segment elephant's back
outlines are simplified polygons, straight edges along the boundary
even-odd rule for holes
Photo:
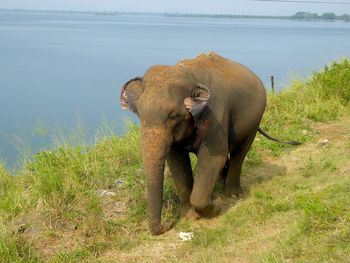
[[[249,130],[257,128],[259,124],[266,106],[266,94],[265,89],[259,77],[243,65],[220,56],[213,52],[206,54],[202,54],[195,58],[190,60],[184,60],[178,63],[184,66],[190,70],[198,81],[208,86],[212,94],[210,108],[216,117],[226,128],[228,132],[234,134],[229,141],[243,139],[244,135],[248,133]]]
[[[214,92],[219,92],[225,89],[228,93],[231,90],[239,90],[248,92],[252,92],[260,94],[265,94],[265,89],[259,77],[246,67],[241,64],[225,58],[211,51],[209,54],[201,54],[193,59],[182,60],[176,65],[181,65],[189,69],[195,76],[198,81],[210,85],[210,89]]]

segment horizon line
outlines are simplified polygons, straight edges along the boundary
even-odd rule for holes
[[[110,11],[104,10],[80,10],[48,9],[37,9],[15,8],[1,8],[0,6],[0,11],[18,11],[41,12],[69,12],[74,13],[72,12],[81,13],[110,13],[133,14],[152,14],[165,15],[169,14],[178,15],[201,15],[216,16],[221,15],[226,16],[224,15],[231,16],[240,16],[263,17],[290,17],[296,14],[294,13],[289,15],[277,14],[273,15],[261,14],[262,15],[256,14],[244,14],[222,13],[200,13],[196,12],[190,13],[178,12],[156,11],[147,11],[143,12],[137,11],[128,11],[108,10]],[[278,1],[282,2],[291,1],[295,1],[297,0],[285,0],[287,1],[281,0],[250,0],[253,1],[272,1],[276,2]],[[297,12],[305,12],[300,10]],[[347,14],[346,12],[341,15]],[[336,16],[341,16],[340,14]]]

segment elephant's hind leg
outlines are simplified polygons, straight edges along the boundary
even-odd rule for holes
[[[256,129],[254,132],[250,134],[241,146],[235,149],[230,152],[230,158],[228,171],[227,176],[225,182],[225,186],[224,190],[227,195],[231,196],[236,195],[234,196],[239,196],[242,192],[240,181],[242,167],[244,159],[252,144],[256,135]]]
[[[181,203],[180,208],[180,213],[185,215],[190,208],[191,208],[190,203],[190,196],[192,191],[193,183],[192,170],[189,155],[187,152],[175,149],[171,149],[168,155],[167,159],[168,165],[173,176],[174,181],[176,186],[179,198]]]
[[[222,170],[219,176],[218,181],[218,182],[222,182],[225,183],[227,177],[229,166],[229,161],[230,161],[229,157],[228,157]]]

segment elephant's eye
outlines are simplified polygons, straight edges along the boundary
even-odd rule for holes
[[[170,118],[168,119],[175,120],[177,117],[177,113],[173,111],[173,112],[170,113],[168,117]]]

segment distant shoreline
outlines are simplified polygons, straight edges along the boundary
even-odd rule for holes
[[[343,22],[350,22],[350,15],[345,14],[341,16],[337,16],[332,13],[326,13],[320,16],[315,13],[313,14],[305,12],[298,12],[294,15],[288,16],[259,15],[245,15],[223,14],[202,14],[180,13],[170,13],[148,12],[131,12],[109,11],[84,11],[62,10],[39,10],[17,9],[1,9],[0,7],[0,12],[4,11],[23,12],[43,13],[64,14],[76,14],[99,15],[111,16],[126,15],[132,15],[155,16],[171,17],[196,18],[202,18],[225,19],[258,19],[281,20],[310,21],[327,22],[334,22],[338,21]],[[330,14],[332,16],[325,16]]]
[[[350,20],[342,19],[343,18],[328,19],[324,19],[319,17],[317,18],[295,18],[295,16],[273,16],[251,15],[221,15],[199,14],[167,14],[167,13],[163,15],[166,17],[184,17],[203,18],[224,19],[257,19],[278,20],[287,20],[300,21],[321,22],[350,22]]]
[[[220,14],[184,14],[178,13],[180,14],[174,13],[165,13],[164,16],[169,17],[189,17],[206,18],[225,19],[275,19],[282,20],[291,19],[291,16],[272,16],[252,15],[240,15]]]

